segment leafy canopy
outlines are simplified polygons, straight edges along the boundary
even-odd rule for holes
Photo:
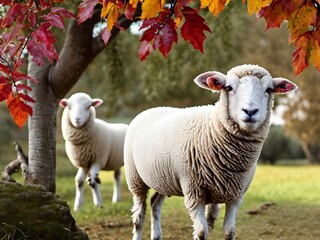
[[[53,27],[64,29],[64,18],[78,18],[78,23],[80,24],[91,18],[95,9],[100,9],[101,19],[105,20],[106,26],[101,32],[101,37],[106,45],[112,34],[112,29],[117,28],[124,30],[117,21],[123,14],[127,19],[143,21],[140,29],[144,31],[140,40],[141,44],[138,54],[141,61],[145,60],[150,53],[157,48],[166,59],[174,44],[178,42],[178,31],[180,31],[182,38],[187,41],[196,49],[203,52],[203,43],[206,38],[205,32],[211,32],[204,18],[199,15],[199,10],[208,9],[214,16],[218,16],[231,0],[199,0],[199,7],[194,7],[193,0],[134,0],[82,0],[78,8],[78,12],[76,16],[64,8],[57,6],[64,0],[0,0],[0,26],[2,33],[0,40],[0,101],[6,101],[9,110],[16,124],[21,128],[27,119],[28,115],[32,116],[32,108],[29,104],[35,101],[27,95],[31,88],[27,86],[24,80],[38,81],[22,72],[21,70],[24,65],[24,51],[27,50],[35,64],[42,66],[45,58],[51,63],[59,60],[59,56],[54,46],[56,40],[52,31]],[[308,66],[309,61],[320,71],[320,36],[319,27],[320,5],[317,0],[242,0],[243,4],[247,4],[248,14],[255,14],[259,18],[264,18],[267,24],[267,29],[279,27],[286,20],[290,34],[289,43],[296,46],[292,56],[295,75],[299,74]],[[139,16],[135,16],[137,12]]]

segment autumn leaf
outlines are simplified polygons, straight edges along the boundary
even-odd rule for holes
[[[28,118],[28,115],[32,116],[32,108],[21,100],[19,96],[20,95],[18,95],[14,97],[11,92],[7,100],[7,106],[9,110],[9,111],[13,118],[16,124],[21,128],[23,128],[22,127]]]
[[[254,13],[259,13],[262,8],[269,5],[272,1],[273,0],[247,0],[248,12],[249,16],[250,15]]]
[[[107,44],[111,36],[111,33],[106,27],[102,29],[101,33],[101,37],[104,42],[105,46]]]
[[[297,7],[297,2],[293,0],[278,0],[276,1],[272,1],[270,5],[262,8],[261,10],[257,15],[258,18],[264,18],[267,24],[266,30],[272,28],[280,27],[282,23],[284,20],[288,20],[292,13]]]
[[[1,102],[7,99],[9,96],[12,90],[12,88],[10,82],[3,82],[5,83],[0,82],[0,102]],[[0,79],[5,77],[1,76]]]
[[[308,31],[301,35],[297,38],[294,44],[297,48],[294,52],[292,56],[293,56],[293,63],[295,75],[299,75],[308,65],[308,56],[309,52],[310,40],[312,32],[310,31]]]
[[[310,25],[314,22],[316,15],[316,10],[313,6],[312,4],[307,2],[300,7],[296,8],[294,12],[291,15],[288,20],[288,29],[290,33],[289,43],[294,42],[297,37],[305,32],[309,31]]]
[[[163,9],[165,2],[165,0],[144,0],[142,4],[142,8],[141,19],[149,19],[154,17],[158,15],[161,10]]]
[[[95,6],[99,3],[99,0],[85,0],[81,2],[78,8],[78,16],[79,18],[78,23],[80,24],[84,22],[89,18],[92,18],[93,11]]]
[[[113,27],[117,22],[119,15],[120,17],[120,13],[119,9],[123,7],[123,6],[117,4],[118,2],[109,1],[105,7],[104,5],[101,11],[101,18],[106,18],[107,16],[107,28],[110,33]]]
[[[320,32],[319,30],[315,31],[314,31],[311,37],[311,43],[310,60],[312,64],[316,67],[319,72],[320,70],[320,50],[319,41],[317,37],[319,36]]]
[[[141,61],[142,61],[149,55],[152,50],[159,48],[159,50],[166,59],[168,54],[171,50],[173,42],[178,42],[178,36],[175,28],[175,24],[170,14],[171,14],[169,9],[163,9],[163,10],[158,18],[152,18],[144,21],[139,30],[147,28],[144,32],[140,40],[142,43],[138,53]]]
[[[185,21],[181,29],[181,34],[185,41],[190,41],[194,48],[200,50],[203,54],[203,42],[206,38],[204,31],[206,31],[211,32],[210,28],[206,25],[205,20],[205,19],[198,15],[197,11],[196,10],[189,7],[184,7],[183,6],[182,11],[185,17]]]
[[[227,4],[225,3],[230,1],[222,0],[201,0],[200,3],[200,8],[203,8],[208,7],[209,11],[215,16],[218,16],[219,13],[223,11],[226,5]]]

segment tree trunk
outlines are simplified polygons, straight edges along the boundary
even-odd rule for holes
[[[320,164],[320,146],[317,144],[302,142],[302,147],[305,154],[311,165],[312,164]]]
[[[38,81],[38,83],[31,82],[30,85],[32,89],[30,96],[37,102],[32,104],[33,112],[33,116],[29,118],[28,124],[29,132],[29,169],[27,183],[32,184],[41,184],[49,191],[54,193],[56,189],[55,182],[56,152],[56,116],[59,99],[57,99],[53,93],[48,80],[48,75],[50,67],[49,65],[41,68],[32,63],[29,63],[28,75],[35,77]]]
[[[67,31],[63,47],[59,55],[60,60],[52,64],[48,64],[43,67],[39,67],[30,61],[28,68],[28,74],[36,78],[39,83],[29,82],[31,89],[30,96],[37,102],[31,105],[33,109],[33,116],[29,118],[28,124],[29,132],[29,171],[26,183],[31,184],[41,184],[49,191],[55,193],[56,189],[55,180],[56,158],[56,119],[59,100],[67,94],[78,80],[88,65],[105,47],[100,36],[93,38],[93,31],[95,24],[100,21],[100,11],[98,8],[92,18],[79,25],[76,19],[71,20]],[[133,21],[125,18],[125,16],[121,16],[118,20],[120,25],[125,29],[129,27]],[[114,27],[110,41],[116,37],[120,30]],[[140,10],[135,13],[140,15]]]

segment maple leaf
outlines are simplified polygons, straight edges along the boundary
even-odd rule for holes
[[[203,42],[206,38],[204,31],[206,31],[211,32],[210,28],[205,24],[205,19],[198,15],[197,11],[196,10],[189,7],[184,7],[183,6],[182,11],[185,17],[185,22],[182,27],[181,30],[182,37],[183,37],[185,41],[190,41],[194,48],[200,50],[203,54]]]
[[[295,45],[297,48],[293,53],[293,63],[295,75],[299,75],[308,65],[308,59],[310,43],[310,40],[312,32],[310,31],[308,31],[298,37],[294,43],[294,47]]]
[[[102,29],[101,33],[101,37],[104,42],[105,46],[107,44],[111,36],[111,33],[106,27]]]
[[[132,20],[134,16],[135,11],[136,13],[136,8],[134,7],[129,3],[126,4],[124,15],[125,13],[126,18]]]
[[[83,0],[78,7],[78,16],[79,18],[78,23],[80,24],[84,22],[89,18],[91,18],[93,13],[94,8],[99,2],[99,0]]]
[[[312,4],[307,2],[300,7],[296,8],[289,18],[288,21],[288,29],[290,33],[289,43],[293,42],[300,35],[309,30],[310,25],[314,22],[317,12],[315,8],[314,8]]]
[[[115,24],[117,23],[117,20],[120,15],[120,13],[119,9],[124,7],[121,5],[121,2],[115,2],[109,1],[105,7],[104,5],[101,11],[101,18],[106,18],[108,15],[107,22],[107,27],[110,32]]]
[[[141,19],[149,19],[154,17],[159,14],[159,13],[163,8],[165,4],[165,0],[161,0],[157,1],[153,0],[144,0],[142,4],[142,8]]]
[[[11,83],[7,82],[3,83],[0,83],[0,102],[1,102],[9,97],[10,94],[12,90]],[[0,79],[5,77],[1,76]]]
[[[297,7],[297,2],[293,0],[273,0],[269,6],[263,7],[257,15],[258,19],[263,17],[266,21],[267,25],[266,30],[272,28],[280,27],[282,23],[284,20],[288,20],[291,15]]]
[[[209,10],[214,16],[218,16],[219,13],[222,12],[226,5],[227,0],[201,0],[200,3],[200,8],[203,8],[208,7]]]
[[[11,93],[7,99],[7,106],[9,110],[9,111],[13,118],[16,124],[21,128],[23,128],[22,127],[28,118],[28,115],[32,116],[33,110],[32,112],[32,108],[29,105],[25,103],[20,99],[19,95],[15,96]]]
[[[273,0],[248,0],[247,2],[248,10],[248,14],[250,15],[254,13],[259,13],[260,10],[264,7],[269,5],[272,1]]]
[[[141,46],[139,50],[139,55],[141,62],[145,59],[147,55],[149,55],[152,49],[160,48],[158,49],[166,59],[168,54],[171,50],[173,42],[178,42],[178,36],[175,27],[175,23],[171,17],[169,9],[164,9],[159,17],[160,18],[154,18],[144,21],[140,29],[148,28],[143,34],[140,40],[142,42]]]

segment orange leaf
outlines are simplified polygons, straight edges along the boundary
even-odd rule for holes
[[[112,1],[108,2],[106,6],[103,6],[102,10],[101,11],[101,18],[106,18],[108,15],[107,22],[107,29],[111,32],[112,29],[114,25],[117,21],[118,17],[120,16],[119,7],[116,2],[110,2]]]
[[[144,0],[142,6],[141,20],[142,19],[149,19],[158,15],[161,10],[163,9],[165,2],[165,0]]]
[[[200,3],[200,8],[203,8],[208,7],[209,11],[215,16],[218,16],[219,13],[222,12],[225,7],[227,1],[225,0],[201,0]]]
[[[295,41],[298,37],[300,35],[309,30],[309,28],[312,22],[313,22],[316,15],[316,10],[313,6],[312,4],[308,4],[308,0],[307,3],[298,8],[293,12],[288,20],[288,29],[290,33],[289,43],[291,43]]]
[[[320,71],[320,49],[319,42],[317,38],[319,35],[319,30],[318,33],[314,33],[312,36],[310,50],[310,60],[315,67]]]
[[[267,25],[266,29],[274,28],[276,27],[280,27],[282,23],[284,20],[288,20],[292,13],[297,7],[297,3],[294,1],[282,0],[278,0],[276,1],[272,1],[272,2],[269,6],[262,8],[258,15],[259,18],[265,18]]]
[[[21,129],[22,127],[28,118],[28,114],[32,115],[32,108],[28,105],[24,103],[24,102],[20,100],[19,96],[13,97],[11,93],[9,97],[7,100],[7,106],[9,110],[9,111],[13,118],[16,124],[17,124]]]
[[[308,58],[309,54],[310,40],[312,32],[310,31],[308,31],[298,37],[294,43],[294,47],[295,45],[297,48],[293,53],[293,63],[294,67],[295,75],[299,75],[308,65]]]
[[[130,0],[129,3],[130,4],[131,4],[133,8],[137,8],[137,3],[138,5],[139,0]]]
[[[272,1],[273,0],[248,0],[247,2],[248,10],[248,14],[250,15],[254,13],[258,13],[262,8],[269,5]]]

